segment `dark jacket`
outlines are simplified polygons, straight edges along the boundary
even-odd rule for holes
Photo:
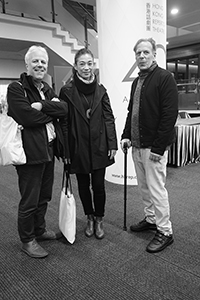
[[[151,152],[161,155],[163,155],[166,149],[175,139],[175,131],[174,126],[176,122],[178,111],[178,95],[176,83],[171,73],[157,66],[146,78],[143,84],[141,91],[139,113],[139,131],[141,148],[151,148]],[[138,76],[132,84],[127,117],[124,130],[122,135],[122,139],[127,138],[131,140],[131,122],[134,94],[137,84]]]
[[[51,101],[52,98],[57,97],[52,88],[47,83],[43,82],[44,86],[43,91],[45,96],[45,100],[42,100],[39,92],[33,83],[32,77],[27,75],[26,73],[23,73],[20,78],[21,85],[19,82],[12,82],[8,87],[7,97],[8,105],[8,115],[12,117],[19,124],[23,126],[22,135],[23,146],[24,148],[27,160],[27,164],[37,164],[47,162],[51,160],[49,153],[49,146],[46,127],[45,125],[49,122],[53,121],[56,133],[56,138],[54,142],[54,152],[57,158],[64,156],[64,145],[62,131],[58,122],[57,118],[65,116],[67,113],[67,106],[65,102],[57,102]],[[35,102],[41,102],[43,107],[41,111],[39,111],[31,107],[30,105]]]
[[[110,160],[108,156],[108,151],[112,149],[117,149],[117,140],[115,128],[115,122],[112,110],[110,104],[109,98],[104,87],[96,83],[94,98],[90,116],[90,120],[87,119],[83,105],[78,95],[78,91],[73,81],[61,88],[59,97],[68,103],[68,113],[67,124],[63,126],[64,135],[66,139],[66,143],[69,144],[70,153],[69,154],[71,162],[70,173],[89,173],[93,170],[104,168],[114,163],[114,159]]]

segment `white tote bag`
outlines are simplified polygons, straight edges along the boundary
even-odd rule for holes
[[[63,173],[63,177],[61,194],[59,208],[59,226],[60,230],[67,240],[72,244],[74,243],[76,234],[76,205],[74,197],[72,193],[72,188],[70,176],[67,170],[64,169]]]
[[[26,162],[26,158],[25,153],[23,147],[21,135],[21,130],[22,126],[18,125],[12,117],[10,117],[5,113],[1,113],[0,116],[0,165],[6,166],[7,165],[18,165],[25,164]]]

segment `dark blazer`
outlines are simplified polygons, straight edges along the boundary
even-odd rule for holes
[[[34,84],[31,76],[27,76],[27,74],[23,73],[20,78],[21,85],[19,82],[12,82],[8,87],[7,95],[8,107],[8,115],[12,117],[19,124],[23,126],[22,135],[22,140],[27,160],[27,164],[35,164],[47,162],[51,160],[49,153],[49,146],[46,127],[45,125],[49,122],[53,121],[56,133],[56,138],[54,142],[54,153],[58,158],[64,156],[64,142],[61,128],[56,118],[65,117],[67,113],[67,104],[64,102],[57,102],[51,101],[52,98],[57,97],[52,88],[47,83],[43,82],[44,86],[43,90],[45,97],[45,101],[41,99],[40,94]],[[31,103],[35,102],[41,102],[43,107],[41,111],[39,111],[31,107]]]
[[[59,98],[62,99],[68,103],[68,114],[66,122],[63,128],[64,136],[69,147],[71,164],[70,171],[72,173],[89,173],[93,170],[104,168],[114,163],[114,159],[110,160],[108,156],[108,151],[112,149],[117,149],[117,140],[115,126],[115,122],[108,95],[105,88],[97,83],[95,90],[94,101],[91,110],[90,119],[87,118],[83,104],[80,99],[78,91],[73,81],[61,88]]]
[[[157,66],[146,78],[141,89],[139,113],[139,131],[141,148],[151,148],[152,152],[163,156],[165,149],[175,140],[175,130],[174,125],[175,125],[178,113],[178,93],[176,83],[171,73]],[[137,85],[138,78],[136,78],[132,85],[127,117],[124,130],[121,139],[127,138],[131,140],[131,126],[132,110],[135,90]]]

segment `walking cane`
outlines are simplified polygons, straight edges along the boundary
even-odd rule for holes
[[[126,216],[127,200],[127,160],[128,144],[126,143],[124,143],[124,148],[123,146],[124,154],[124,223],[123,230],[126,231],[127,231],[126,220]]]

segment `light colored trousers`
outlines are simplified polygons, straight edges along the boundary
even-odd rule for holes
[[[166,168],[168,156],[168,152],[167,149],[159,162],[155,162],[149,159],[150,149],[146,148],[145,149],[133,147],[132,152],[133,159],[135,166],[139,190],[141,194],[144,205],[144,211],[147,222],[156,224],[158,230],[167,235],[172,233],[172,225],[170,221],[170,211],[168,197],[168,193],[165,187],[166,179]]]

